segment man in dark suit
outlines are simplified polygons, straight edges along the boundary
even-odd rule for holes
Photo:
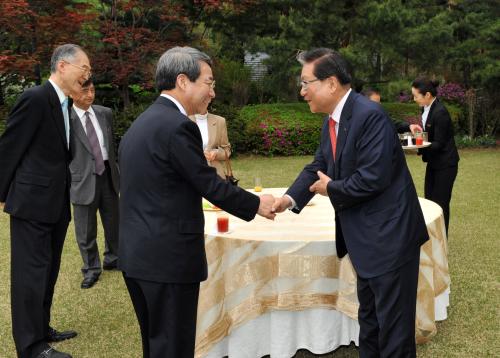
[[[110,108],[96,105],[92,105],[95,97],[95,87],[90,79],[83,86],[82,91],[73,95],[74,103],[71,113],[72,135],[71,139],[73,157],[70,166],[70,170],[72,178],[70,193],[70,199],[73,204],[74,212],[74,221],[76,238],[83,261],[82,273],[84,277],[80,287],[86,289],[91,288],[97,281],[101,273],[101,263],[97,243],[97,211],[99,211],[104,230],[105,246],[103,265],[103,270],[111,270],[117,268],[119,211],[119,174],[116,159],[112,127],[112,112]]]
[[[22,94],[10,113],[5,131],[0,139],[0,202],[5,202],[4,211],[10,214],[11,246],[11,302],[13,335],[18,357],[70,357],[69,354],[59,352],[51,348],[47,342],[64,340],[76,336],[76,331],[59,332],[50,327],[51,307],[55,284],[58,276],[62,249],[70,217],[69,189],[70,183],[69,165],[70,159],[70,128],[68,94],[81,90],[81,84],[88,79],[91,70],[88,57],[78,45],[66,44],[55,49],[51,61],[51,76],[45,84],[27,90]]]
[[[328,195],[335,210],[336,235],[335,239],[338,257],[342,257],[348,253],[357,273],[357,291],[360,305],[358,315],[360,326],[360,357],[415,357],[415,316],[420,247],[428,238],[426,227],[415,189],[394,127],[380,105],[352,91],[350,87],[351,76],[345,61],[338,53],[329,49],[321,48],[300,54],[298,59],[303,65],[301,94],[308,103],[312,112],[327,113],[322,129],[321,141],[312,163],[306,166],[283,197],[275,201],[274,210],[279,213],[288,207],[298,214],[315,194]]]
[[[122,139],[119,151],[121,178],[119,267],[122,271],[137,315],[141,331],[144,357],[159,358],[169,357],[192,358],[194,353],[197,307],[200,282],[207,278],[207,266],[204,243],[204,217],[202,209],[202,197],[228,212],[245,220],[252,220],[257,213],[268,218],[274,218],[271,209],[274,199],[271,195],[256,196],[230,184],[219,177],[214,168],[208,166],[202,147],[202,138],[197,125],[187,117],[196,113],[206,113],[207,107],[215,95],[210,59],[206,54],[189,47],[175,47],[165,52],[159,60],[156,71],[156,83],[162,95],[136,119]]]

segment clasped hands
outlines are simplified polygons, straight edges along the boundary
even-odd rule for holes
[[[217,150],[205,150],[204,153],[205,157],[209,163],[215,160],[217,156]]]
[[[292,206],[292,202],[289,196],[283,196],[279,198],[275,198],[269,194],[265,194],[260,196],[260,203],[259,207],[258,214],[269,219],[274,220],[276,213],[280,213],[284,211]],[[332,179],[320,171],[317,172],[319,179],[309,187],[310,191],[324,196],[328,196],[327,189],[327,185]]]

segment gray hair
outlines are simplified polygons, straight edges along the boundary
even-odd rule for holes
[[[51,73],[55,73],[57,68],[57,63],[62,60],[70,61],[74,59],[75,56],[79,51],[84,52],[80,46],[73,44],[63,44],[65,45],[58,46],[53,52],[51,59]]]
[[[185,74],[192,83],[201,75],[200,62],[205,62],[212,68],[212,60],[207,54],[191,47],[175,47],[166,51],[160,58],[157,65],[155,79],[157,88],[161,91],[174,89],[176,84],[177,76],[180,74]]]

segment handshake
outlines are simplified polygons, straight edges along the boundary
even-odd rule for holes
[[[268,194],[260,195],[260,203],[259,208],[257,213],[262,216],[273,221],[277,213],[280,213],[291,207],[294,205],[291,198],[287,195],[285,195],[279,198],[275,198],[273,195]],[[327,189],[328,184],[332,179],[319,170],[317,173],[319,179],[315,182],[309,187],[309,191],[318,194],[325,196],[329,195],[328,194]]]
[[[277,213],[282,212],[292,205],[290,198],[286,196],[280,198],[276,198],[272,195],[268,194],[264,194],[259,197],[260,199],[260,203],[259,208],[257,214],[273,221]]]

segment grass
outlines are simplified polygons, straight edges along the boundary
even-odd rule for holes
[[[481,150],[465,150],[460,152],[461,158],[458,176],[454,188],[451,210],[449,249],[449,262],[452,281],[451,305],[448,319],[438,324],[438,334],[428,343],[417,347],[418,357],[496,357],[500,349],[500,304],[499,295],[500,283],[499,248],[500,210],[500,149]],[[70,222],[53,307],[53,326],[59,329],[76,329],[79,333],[79,338],[57,344],[58,349],[69,352],[78,358],[141,357],[139,332],[132,306],[120,273],[116,272],[104,272],[98,284],[89,290],[81,290],[79,286],[82,278],[80,272],[81,260],[75,240],[73,224]],[[251,187],[255,176],[261,177],[265,187],[284,187],[289,186],[305,163],[310,161],[310,157],[265,158],[257,157],[239,157],[233,161],[235,176],[239,178],[241,187]],[[10,247],[8,214],[0,213],[0,358],[16,357],[11,335],[10,312]],[[418,156],[408,154],[407,158],[419,195],[423,195],[423,180],[425,167]],[[296,358],[329,357],[357,357],[357,349],[352,345],[321,356],[302,350],[296,354]],[[102,252],[102,238],[99,238]]]

